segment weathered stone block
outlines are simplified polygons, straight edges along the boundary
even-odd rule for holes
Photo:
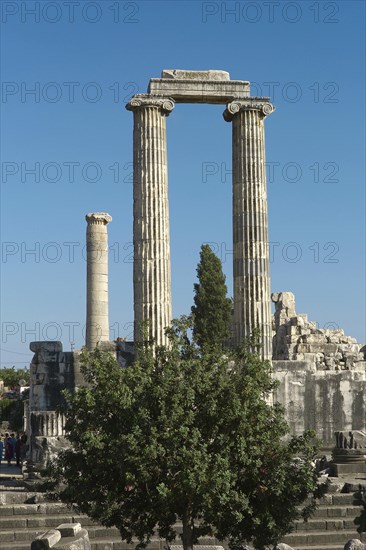
[[[31,550],[48,550],[54,548],[58,550],[91,550],[91,546],[87,530],[81,527],[80,523],[69,524],[65,523],[58,526],[57,529],[50,530],[36,538],[31,545]]]
[[[355,370],[362,371],[366,371],[366,361],[358,361],[354,363],[353,368]]]
[[[50,530],[45,533],[32,542],[31,546],[31,550],[48,550],[60,541],[61,537],[61,533],[57,530]]]
[[[220,81],[230,81],[230,75],[227,71],[217,70],[207,70],[203,71],[195,70],[170,70],[164,69],[161,74],[162,79],[189,80],[204,80],[213,81],[211,80]]]
[[[63,348],[63,346],[61,341],[35,341],[30,343],[30,350],[34,352],[34,353],[41,352],[47,352],[51,353],[62,352]]]
[[[351,539],[345,544],[344,549],[345,550],[363,550],[365,549],[365,545],[358,539]]]
[[[163,72],[162,78],[152,78],[149,83],[148,92],[152,96],[159,96],[173,99],[175,102],[194,103],[226,104],[236,99],[238,100],[248,98],[250,94],[250,83],[247,81],[242,81],[230,80],[229,74],[223,71],[178,71],[171,70]]]
[[[344,474],[351,474],[355,473],[360,474],[366,473],[366,463],[352,463],[348,464],[335,464],[333,465],[335,474],[335,476],[338,476]]]
[[[77,535],[81,530],[81,524],[79,523],[65,523],[58,526],[57,529],[61,533],[61,537],[73,537]]]
[[[322,353],[326,355],[335,354],[338,348],[337,344],[324,343],[318,342],[320,343],[302,343],[298,344],[298,353]]]

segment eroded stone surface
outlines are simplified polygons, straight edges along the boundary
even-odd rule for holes
[[[231,80],[228,72],[211,70],[201,71],[175,70],[163,70],[160,78],[153,78],[149,80],[148,93],[152,96],[168,97],[179,103],[199,103],[226,104],[236,99],[238,100],[248,98],[250,94],[250,85],[249,81]]]
[[[81,530],[81,524],[77,522],[78,523],[65,523],[58,526],[57,529],[60,533],[62,538],[63,537],[73,537],[77,535]]]
[[[358,539],[351,539],[345,544],[344,549],[345,550],[365,550],[365,545]]]
[[[30,350],[34,352],[35,353],[45,352],[47,354],[53,353],[62,352],[63,346],[62,347],[62,342],[58,341],[35,341],[30,343]]]
[[[42,535],[38,537],[35,541],[32,542],[31,546],[31,550],[48,550],[56,545],[60,541],[61,537],[61,533],[57,530],[53,529],[48,531]]]
[[[61,524],[55,529],[47,531],[36,538],[31,544],[31,550],[48,550],[52,549],[59,550],[91,550],[91,546],[87,530],[81,527],[80,523],[71,523],[69,524]]]
[[[325,444],[334,446],[334,432],[343,430],[348,433],[353,430],[353,439],[359,443],[360,435],[365,430],[366,404],[364,397],[366,393],[365,347],[353,338],[345,336],[343,330],[336,328],[320,329],[303,314],[296,314],[294,294],[290,292],[272,293],[272,300],[277,308],[273,318],[273,368],[275,377],[280,383],[274,394],[274,399],[284,406],[292,434],[300,435],[305,429],[314,429]],[[358,435],[352,428],[359,428]]]
[[[161,79],[191,80],[226,81],[230,80],[230,75],[228,72],[219,70],[191,71],[190,70],[164,69],[161,74]]]

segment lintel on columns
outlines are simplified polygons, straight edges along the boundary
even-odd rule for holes
[[[152,96],[163,96],[172,98],[176,103],[225,104],[236,99],[242,99],[250,96],[250,85],[249,81],[231,80],[228,72],[219,70],[205,70],[201,71],[179,70],[165,70],[162,71],[161,78],[153,78],[149,80],[148,93]]]

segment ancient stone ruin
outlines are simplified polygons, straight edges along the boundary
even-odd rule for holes
[[[295,310],[295,298],[292,292],[272,293],[272,300],[275,304],[275,312],[273,318],[273,358],[272,363],[275,377],[281,382],[274,398],[286,407],[287,418],[293,434],[299,435],[306,429],[314,429],[325,446],[333,447],[335,443],[335,431],[356,430],[365,431],[366,417],[366,367],[365,346],[357,343],[354,338],[345,336],[344,331],[339,329],[319,329],[315,322],[309,321],[306,314],[297,314]]]
[[[226,71],[202,71],[164,70],[160,78],[151,78],[146,94],[136,94],[126,106],[134,115],[133,147],[134,169],[134,203],[133,208],[134,270],[133,275],[135,330],[135,341],[140,340],[140,323],[148,318],[151,335],[159,345],[166,341],[164,330],[171,320],[171,291],[166,119],[180,103],[205,103],[225,105],[224,120],[232,123],[233,182],[233,266],[234,288],[233,341],[238,342],[251,334],[254,328],[260,327],[262,331],[263,357],[272,360],[274,376],[281,382],[273,398],[284,405],[292,433],[299,434],[310,428],[314,429],[326,447],[334,447],[334,432],[366,432],[366,347],[337,329],[320,329],[303,314],[296,314],[294,295],[290,292],[278,292],[271,295],[276,310],[272,317],[271,311],[264,129],[264,119],[275,110],[268,98],[250,96],[250,82],[232,80]],[[63,443],[63,420],[56,411],[64,387],[73,390],[83,383],[79,365],[80,351],[64,352],[60,342],[33,342],[30,349],[35,353],[31,366],[31,387],[27,425],[31,443],[30,459],[36,464],[43,464]],[[109,342],[108,301],[108,245],[107,226],[112,216],[103,212],[87,214],[87,282],[86,347],[92,349],[97,345],[113,353],[123,366],[132,361],[134,354],[134,343],[119,339]]]
[[[363,373],[366,369],[366,363],[365,359],[366,345],[356,343],[356,339],[345,335],[342,329],[319,329],[315,322],[309,321],[306,314],[296,314],[295,307],[295,296],[290,292],[272,293],[272,300],[275,305],[275,309],[273,330],[274,334],[273,341],[273,359],[279,360],[283,359],[287,360],[304,361],[315,364],[317,370],[357,370]]]
[[[151,78],[147,93],[134,95],[125,108],[134,112],[133,154],[134,162],[134,298],[135,340],[139,339],[141,321],[149,319],[151,335],[159,345],[166,342],[165,327],[169,325],[171,320],[170,246],[166,138],[166,119],[179,103],[225,104],[224,120],[232,123],[233,189],[233,210],[232,215],[233,231],[234,303],[233,336],[236,343],[249,336],[255,327],[261,327],[262,333],[263,357],[271,359],[271,315],[266,180],[264,132],[264,119],[275,110],[267,97],[250,97],[250,83],[246,81],[232,81],[226,71],[204,71],[164,70],[160,78]]]
[[[86,243],[87,249],[87,301],[86,324],[86,347],[91,350],[100,342],[109,340],[108,292],[108,243],[107,224],[112,221],[112,217],[106,213],[91,213],[86,215],[87,227]]]

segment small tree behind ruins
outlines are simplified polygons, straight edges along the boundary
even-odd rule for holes
[[[71,447],[63,451],[53,469],[54,480],[59,484],[59,494],[62,500],[75,505],[83,512],[107,526],[116,526],[127,543],[137,536],[139,547],[144,547],[155,533],[168,541],[175,540],[175,522],[182,521],[184,550],[191,550],[200,535],[214,534],[219,540],[227,539],[233,549],[252,541],[258,549],[277,542],[289,531],[294,520],[310,511],[305,507],[300,515],[297,507],[316,489],[316,476],[311,462],[316,448],[312,434],[286,439],[288,428],[280,406],[269,406],[268,398],[274,388],[270,364],[248,349],[259,349],[257,335],[234,350],[221,351],[220,346],[206,346],[202,330],[194,326],[191,318],[181,317],[168,330],[169,346],[154,349],[149,341],[141,344],[136,362],[131,367],[121,368],[112,356],[97,349],[92,353],[85,351],[82,358],[84,374],[89,386],[81,388],[74,396],[69,395],[66,427]]]

